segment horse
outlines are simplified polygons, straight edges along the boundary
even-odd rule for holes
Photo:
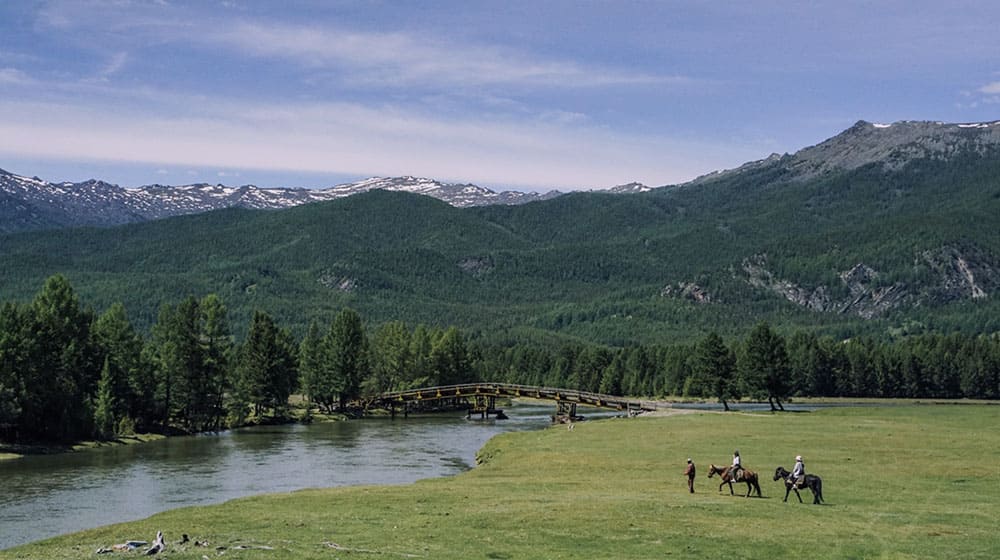
[[[799,485],[789,481],[790,472],[779,466],[776,470],[774,476],[774,481],[783,480],[786,487],[786,493],[783,501],[787,501],[790,491],[794,490],[801,504],[803,501],[799,492],[799,488],[809,488],[814,497],[813,504],[821,504],[824,500],[822,493],[822,481],[819,476],[811,474],[806,474],[803,481]]]
[[[732,467],[718,467],[711,463],[708,474],[708,478],[712,478],[716,474],[720,475],[721,481],[719,487],[721,493],[723,485],[729,484],[730,494],[734,495],[732,484],[734,481],[730,473]],[[757,497],[762,497],[761,490],[758,481],[758,477],[756,472],[742,468],[742,481],[746,483],[748,487],[746,497],[750,497],[752,490],[756,490]]]

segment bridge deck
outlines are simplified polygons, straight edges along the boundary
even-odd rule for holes
[[[484,382],[455,385],[421,388],[404,391],[386,393],[364,400],[360,403],[365,408],[392,408],[399,405],[411,402],[428,401],[457,398],[493,397],[528,398],[586,405],[596,407],[635,412],[653,411],[657,409],[657,403],[616,396],[568,389]]]

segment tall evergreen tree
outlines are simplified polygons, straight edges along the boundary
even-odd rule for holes
[[[221,299],[215,294],[209,294],[200,301],[201,322],[202,368],[203,381],[202,386],[204,391],[201,430],[212,429],[219,429],[221,420],[224,414],[224,396],[228,388],[229,371],[231,366],[233,347],[234,346],[229,323],[227,310]]]
[[[27,369],[26,357],[30,342],[25,326],[25,315],[20,308],[12,303],[4,303],[0,309],[0,439],[8,441],[18,441],[20,436],[21,404],[25,396],[23,386],[23,382]]]
[[[81,307],[77,296],[65,277],[58,275],[49,278],[30,306],[29,316],[31,339],[28,376],[22,380],[24,395],[21,408],[21,428],[37,438],[69,440],[89,436],[92,424],[92,415],[89,404],[97,385],[100,370],[94,365],[95,353],[90,346],[90,328],[93,314]]]
[[[297,384],[297,368],[296,351],[293,339],[286,330],[278,328],[269,314],[262,311],[256,311],[252,318],[246,340],[240,349],[238,361],[235,370],[236,403],[246,403],[253,406],[254,412],[258,418],[262,417],[267,409],[271,409],[276,417],[287,413],[288,399]]]
[[[141,363],[144,343],[127,318],[124,306],[120,303],[116,303],[97,318],[92,328],[92,336],[98,352],[106,364],[101,373],[101,383],[107,382],[114,406],[109,412],[116,422],[128,418],[136,422],[144,417],[151,408],[155,388],[153,383],[145,377],[149,370]],[[106,368],[108,379],[104,380]]]
[[[366,393],[376,394],[392,390],[402,389],[405,372],[412,368],[411,339],[410,332],[402,321],[393,321],[382,325],[375,331],[371,346],[371,373],[366,382]]]
[[[431,353],[433,345],[433,338],[427,327],[422,324],[418,324],[413,331],[410,338],[410,353],[412,364],[409,371],[404,373],[400,389],[415,388],[433,384],[433,368],[431,364]]]
[[[327,378],[327,389],[334,394],[341,410],[345,409],[348,401],[360,396],[361,381],[368,375],[368,364],[367,359],[368,345],[360,315],[352,309],[343,309],[335,318],[328,333],[323,342],[324,350],[324,374]],[[334,397],[331,393],[327,398]]]
[[[451,385],[465,383],[472,380],[472,371],[464,339],[456,327],[450,327],[433,346],[431,353],[431,360],[434,370],[437,385]]]
[[[315,398],[323,392],[321,383],[322,363],[323,359],[322,338],[319,325],[314,319],[310,324],[306,335],[300,343],[298,356],[300,381],[304,392],[313,402],[317,402]],[[324,404],[329,408],[332,400]]]
[[[112,439],[116,434],[116,427],[120,418],[121,410],[126,407],[119,404],[119,399],[115,391],[115,387],[121,385],[112,372],[112,368],[110,364],[110,358],[106,357],[104,361],[98,386],[94,415],[94,421],[95,435],[101,439]]]
[[[739,398],[739,393],[735,377],[735,358],[720,336],[713,330],[695,345],[692,361],[692,372],[706,393],[717,399],[723,404],[724,410],[729,411],[728,401]]]
[[[745,388],[753,395],[766,396],[772,410],[784,410],[781,400],[786,398],[790,389],[788,381],[789,371],[787,352],[783,338],[771,330],[767,323],[761,322],[749,334],[744,344],[743,350],[738,359],[738,370]]]

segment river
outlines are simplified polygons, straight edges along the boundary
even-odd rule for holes
[[[141,444],[103,448],[81,452],[27,457],[0,462],[0,549],[88,528],[143,518],[155,513],[184,506],[211,504],[249,495],[291,491],[304,488],[372,484],[403,484],[426,478],[452,475],[473,467],[477,450],[490,438],[502,432],[538,429],[548,426],[555,405],[517,404],[506,408],[509,420],[465,420],[463,413],[391,419],[381,418],[328,423],[257,427],[189,437],[177,437]]]

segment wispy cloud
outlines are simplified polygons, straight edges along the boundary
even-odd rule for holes
[[[107,79],[121,70],[126,64],[129,58],[128,52],[118,52],[111,56],[106,65],[101,70],[99,74],[99,79]]]
[[[990,95],[996,95],[1000,94],[1000,81],[994,82],[983,86],[978,89],[979,92]]]
[[[651,84],[681,86],[696,83],[694,79],[683,76],[666,76],[581,64],[573,61],[551,60],[503,47],[449,42],[438,39],[398,32],[392,33],[369,32],[269,23],[242,22],[201,35],[201,40],[214,41],[240,52],[289,60],[307,67],[335,69],[346,73],[347,79],[361,84],[380,85],[408,85],[433,84],[437,87],[452,86],[519,85],[569,88]]]
[[[31,85],[35,83],[35,80],[19,69],[7,67],[9,68],[0,68],[0,84],[15,85]]]

